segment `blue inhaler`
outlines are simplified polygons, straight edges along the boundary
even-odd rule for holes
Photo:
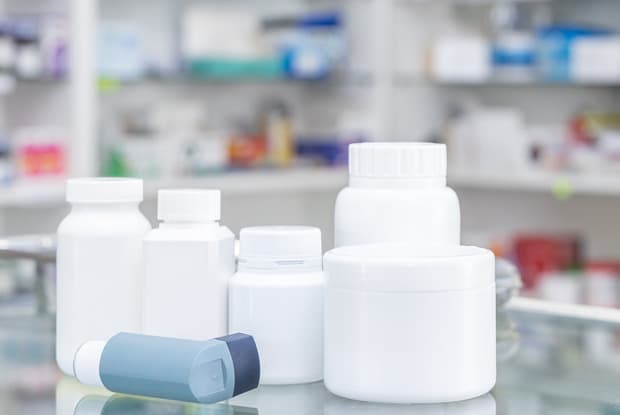
[[[258,387],[260,368],[258,352],[254,340],[251,336],[239,333],[205,341],[198,341],[125,333],[119,333],[106,342],[96,341],[87,342],[78,349],[74,361],[74,374],[81,383],[104,387],[113,392],[200,403],[213,403],[224,400]]]

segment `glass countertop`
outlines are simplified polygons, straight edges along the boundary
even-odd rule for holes
[[[464,414],[471,415],[512,414],[516,415],[543,414],[589,414],[620,415],[620,326],[583,320],[546,318],[526,313],[504,310],[498,312],[498,382],[492,392],[472,400],[453,403],[420,405],[389,405],[359,402],[337,397],[328,392],[322,383],[285,386],[265,386],[222,403],[211,405],[200,405],[119,395],[100,389],[81,385],[73,378],[61,376],[54,363],[54,324],[52,316],[14,315],[0,318],[0,407],[3,414],[53,415],[131,415],[154,414],[168,415],[221,414],[301,415],[340,414],[344,415],[389,414]]]

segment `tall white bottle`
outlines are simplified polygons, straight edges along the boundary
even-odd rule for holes
[[[177,190],[160,190],[158,194],[158,219],[162,221],[158,228],[148,233],[144,240],[145,275],[143,299],[143,329],[146,334],[199,340],[205,340],[227,334],[228,304],[228,282],[234,271],[234,235],[228,228],[219,224],[220,214],[220,190],[181,189]]]
[[[57,362],[64,374],[73,375],[73,363],[75,352],[85,341],[98,340],[105,341],[118,332],[139,332],[141,328],[141,305],[142,239],[152,226],[140,212],[138,206],[143,197],[143,183],[140,179],[85,178],[67,180],[66,199],[72,206],[71,211],[60,224],[58,230],[57,273]]]
[[[446,185],[446,148],[445,144],[423,143],[357,143],[349,146],[349,186],[340,191],[335,204],[335,247],[377,243],[403,243],[423,247],[449,245],[458,245],[460,241],[460,209],[457,194]]]

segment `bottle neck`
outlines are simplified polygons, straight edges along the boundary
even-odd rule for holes
[[[349,181],[349,186],[353,187],[374,188],[415,188],[424,189],[446,187],[446,176],[428,177],[368,177],[350,176]]]
[[[238,261],[238,270],[248,272],[292,273],[313,272],[322,272],[322,257],[295,259],[254,258],[246,258],[240,257]]]

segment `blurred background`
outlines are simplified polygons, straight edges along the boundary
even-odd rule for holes
[[[583,375],[585,362],[607,368],[612,378],[620,374],[620,314],[599,314],[620,305],[620,0],[605,0],[0,0],[0,237],[53,233],[68,207],[64,200],[64,180],[70,176],[135,176],[145,178],[145,201],[141,208],[154,224],[156,190],[165,187],[210,187],[223,189],[223,222],[237,233],[242,226],[270,224],[304,224],[322,227],[325,251],[333,246],[333,209],[337,192],[347,184],[347,145],[357,141],[427,141],[448,143],[449,185],[457,191],[461,202],[463,243],[490,247],[498,256],[514,262],[523,279],[522,295],[564,305],[580,304],[586,308],[520,307],[528,313],[561,315],[581,321],[603,320],[617,328],[587,326],[569,335],[552,331],[567,328],[552,322],[551,328],[529,324],[519,333],[527,373],[553,356],[556,362],[580,363],[572,374]],[[53,322],[49,318],[21,321],[27,309],[39,316],[54,316],[54,270],[47,259],[0,261],[0,320],[10,329],[0,350],[9,367],[14,360],[52,362]],[[38,383],[57,377],[52,368],[47,379],[40,369],[23,374],[30,394]],[[44,238],[17,238],[17,246],[50,248],[52,241]],[[553,393],[581,393],[582,383],[573,383],[553,386]],[[504,325],[509,352],[515,339],[512,319],[498,319]],[[515,273],[505,273],[507,291],[516,289]]]
[[[236,232],[248,224],[309,224],[322,227],[325,249],[332,248],[334,199],[346,182],[347,144],[362,141],[440,141],[449,144],[449,183],[461,196],[464,243],[486,246],[518,263],[527,290],[565,301],[612,305],[618,304],[617,274],[620,268],[620,154],[620,2],[613,0],[385,0],[274,0],[269,2],[189,0],[2,0],[0,16],[0,236],[53,232],[68,208],[64,201],[64,178],[72,175],[139,176],[146,180],[145,214],[154,222],[156,190],[163,187],[214,187],[223,189],[223,222]]]

